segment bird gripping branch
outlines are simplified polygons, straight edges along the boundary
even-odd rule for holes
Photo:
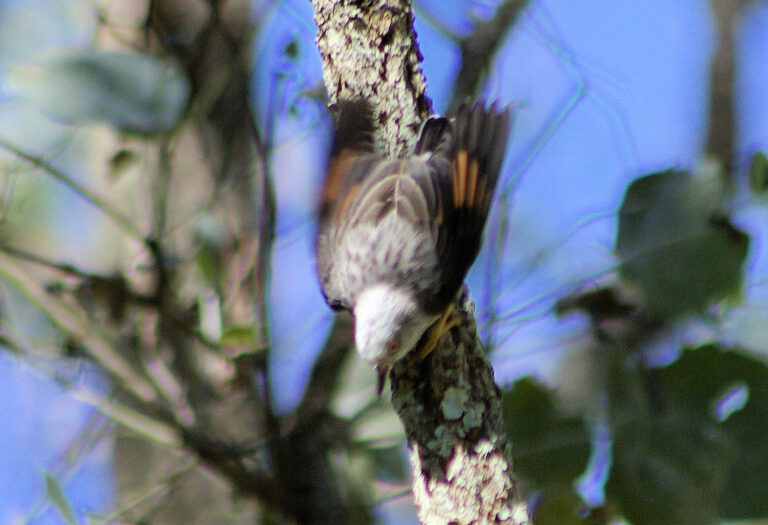
[[[504,156],[511,120],[511,110],[492,104],[487,110],[483,103],[461,106],[454,120],[433,116],[425,123],[419,140],[412,154],[403,158],[389,159],[375,154],[373,134],[375,130],[370,106],[364,99],[339,101],[333,144],[320,205],[316,251],[318,276],[325,299],[334,310],[349,310],[355,319],[355,345],[361,357],[376,368],[380,375],[380,388],[389,369],[413,349],[418,348],[418,357],[423,358],[431,352],[440,337],[453,326],[451,314],[457,294],[481,247],[483,232]]]

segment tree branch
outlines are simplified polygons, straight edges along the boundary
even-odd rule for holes
[[[419,365],[414,365],[408,356],[394,367],[391,373],[393,404],[404,424],[410,448],[415,500],[421,520],[425,523],[528,523],[527,511],[523,503],[515,504],[511,462],[501,416],[500,396],[493,380],[493,371],[485,356],[476,332],[471,303],[463,299],[456,309],[463,322],[442,339],[435,351]],[[317,42],[323,62],[324,80],[332,99],[364,97],[373,105],[378,129],[379,150],[393,156],[406,154],[426,114],[429,104],[425,93],[426,85],[418,63],[421,59],[414,33],[410,2],[390,0],[373,5],[367,2],[313,0],[318,31]]]
[[[341,98],[366,98],[374,108],[377,125],[377,147],[385,155],[396,157],[408,152],[423,122],[431,112],[431,102],[426,95],[426,81],[420,67],[422,57],[414,37],[411,4],[405,0],[385,0],[378,3],[329,0],[312,0],[318,29],[317,44],[323,63],[323,78],[332,103]]]
[[[529,1],[527,0],[504,0],[498,7],[493,17],[488,20],[481,20],[476,22],[473,31],[459,42],[462,59],[461,67],[454,84],[453,92],[449,106],[449,114],[453,114],[463,102],[476,97],[479,89],[486,77],[488,71],[491,67],[493,58]]]
[[[510,454],[501,413],[501,395],[494,381],[494,374],[478,336],[473,316],[474,306],[464,293],[456,309],[461,324],[442,338],[434,351],[420,363],[414,363],[410,355],[396,365],[391,372],[393,406],[404,424],[411,453],[414,498],[422,523],[454,523],[458,524],[497,523],[520,524],[529,523],[525,503],[515,501]]]
[[[711,0],[711,7],[716,21],[719,37],[717,47],[711,61],[710,78],[709,122],[706,143],[706,153],[721,163],[727,174],[733,166],[735,154],[734,148],[735,137],[734,91],[735,69],[735,38],[736,20],[740,7],[745,3],[741,0]]]

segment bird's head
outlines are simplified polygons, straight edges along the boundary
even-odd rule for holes
[[[354,307],[355,325],[355,340],[357,351],[364,360],[382,370],[388,369],[415,347],[424,332],[435,320],[437,316],[426,314],[419,306],[412,292],[406,289],[388,284],[378,284],[367,288],[360,294]]]

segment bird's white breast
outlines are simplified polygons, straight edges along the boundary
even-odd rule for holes
[[[434,243],[429,231],[421,229],[399,217],[396,213],[390,213],[377,223],[360,223],[346,231],[338,241],[336,254],[329,276],[334,290],[347,304],[354,304],[357,296],[366,287],[379,283],[389,283],[411,287],[416,293],[431,286],[437,279],[436,271],[437,265]]]

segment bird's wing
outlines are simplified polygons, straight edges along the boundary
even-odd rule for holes
[[[424,239],[437,236],[436,220],[444,199],[449,197],[436,194],[441,188],[434,183],[433,168],[428,162],[430,155],[415,155],[402,159],[387,159],[373,153],[372,137],[373,127],[370,108],[365,101],[339,101],[334,142],[321,200],[316,248],[318,274],[326,300],[334,308],[349,308],[352,299],[348,283],[335,282],[340,274],[334,269],[340,258],[349,256],[343,247],[349,247],[347,234],[360,225],[374,225],[370,231],[375,231],[385,218],[394,218],[424,232]],[[431,151],[441,147],[445,148],[446,132],[451,129],[447,119],[438,118],[428,120],[416,151]],[[383,233],[380,242],[396,245],[399,241]]]
[[[445,196],[442,200],[442,209],[436,214],[439,218],[436,245],[440,271],[439,288],[431,295],[423,298],[425,308],[430,311],[441,311],[454,298],[481,247],[483,232],[500,172],[510,128],[511,114],[508,108],[499,110],[495,103],[488,109],[478,102],[475,106],[462,105],[452,125],[452,143],[449,148],[443,143],[439,143],[429,161],[437,193]]]
[[[378,160],[374,150],[373,136],[374,128],[370,105],[363,99],[343,100],[337,103],[337,116],[334,128],[334,136],[321,199],[318,218],[321,233],[328,224],[334,214],[338,215],[350,195],[356,193],[360,183],[368,174],[370,165]]]
[[[333,309],[350,308],[348,302],[340,292],[339,284],[333,282],[333,267],[336,262],[340,234],[344,228],[343,219],[360,188],[361,183],[367,178],[373,165],[380,160],[374,153],[373,137],[374,127],[370,105],[363,99],[356,100],[342,100],[338,102],[332,147],[322,191],[318,214],[318,226],[315,249],[318,276],[325,299]]]
[[[420,298],[425,309],[432,314],[440,311],[453,299],[480,248],[483,230],[501,165],[509,131],[510,115],[508,110],[498,111],[494,104],[487,110],[481,105],[461,107],[454,123],[442,117],[430,118],[425,124],[413,155],[404,159],[388,160],[374,154],[372,142],[373,122],[368,104],[362,101],[340,102],[336,133],[321,203],[317,244],[318,272],[326,299],[332,307],[348,308],[330,281],[337,248],[350,228],[363,224],[376,224],[392,214],[431,235],[440,270],[439,285]]]

